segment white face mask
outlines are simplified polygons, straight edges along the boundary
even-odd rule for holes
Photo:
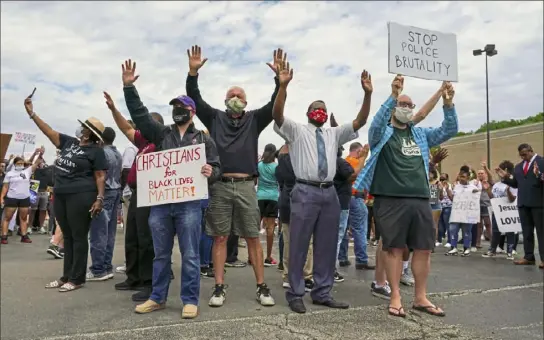
[[[395,110],[394,115],[397,120],[402,123],[405,124],[411,121],[413,114],[413,109],[409,108],[401,107],[396,107]]]
[[[83,136],[83,132],[82,134],[83,128],[82,126],[79,126],[76,130],[75,134],[76,138],[81,139]]]
[[[22,171],[24,168],[24,166],[14,166],[14,169],[17,171]]]

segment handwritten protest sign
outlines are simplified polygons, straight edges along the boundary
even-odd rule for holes
[[[456,190],[452,204],[452,208],[449,223],[456,223],[475,224],[480,221],[480,192],[473,193],[469,190],[465,191],[460,190]]]
[[[36,139],[36,135],[27,133],[16,132],[14,137],[14,141],[17,142],[27,144],[35,145]]]
[[[439,202],[440,189],[435,185],[431,185],[430,188],[430,198],[429,203],[432,204],[438,204]]]
[[[507,197],[502,197],[498,198],[491,198],[492,209],[498,228],[501,233],[514,232],[522,232],[521,223],[518,211],[517,204],[517,198],[514,202],[510,202]]]
[[[181,148],[139,155],[137,161],[137,195],[138,207],[150,206],[206,199],[208,198],[208,185],[207,178],[201,174],[201,169],[206,163],[205,147],[204,144],[199,144]]]
[[[388,47],[389,65],[389,73],[425,79],[458,82],[457,42],[455,34],[432,31],[411,26],[406,26],[391,22],[388,23],[389,43]]]

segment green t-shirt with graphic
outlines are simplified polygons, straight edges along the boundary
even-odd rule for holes
[[[420,147],[416,144],[410,128],[402,129],[394,128],[394,132],[379,154],[370,191],[372,195],[381,196],[429,198],[430,194],[429,185],[422,155]]]

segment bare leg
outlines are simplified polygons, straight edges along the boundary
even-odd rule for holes
[[[432,212],[434,231],[435,229],[435,242],[437,242],[438,238],[438,226],[440,218],[441,212],[440,210],[433,210]]]
[[[214,267],[215,275],[215,283],[220,285],[224,283],[224,268],[227,255],[227,248],[226,244],[227,242],[228,236],[219,236],[214,238],[214,242],[212,248],[212,259]]]
[[[63,235],[62,231],[58,225],[57,226],[55,230],[55,233],[53,237],[53,244],[59,247],[60,248],[64,248]]]
[[[28,223],[28,216],[29,208],[19,208],[20,214],[20,223],[19,223],[21,231],[21,235],[23,236],[27,235]]]
[[[485,226],[485,235],[488,240],[490,240],[492,235],[491,222],[491,221],[489,216],[485,216],[482,218]]]
[[[264,224],[266,229],[267,241],[267,254],[266,259],[271,259],[274,239],[275,219],[275,218],[266,217],[265,219],[264,217]]]
[[[43,210],[45,211],[39,211],[39,226],[40,228],[44,226],[45,222],[46,216],[47,211]]]
[[[430,265],[431,251],[423,250],[414,250],[412,258],[412,271],[414,276],[415,282],[415,291],[414,306],[430,306],[433,304],[426,298],[426,289],[427,281],[430,270]],[[435,312],[441,312],[441,309],[437,308],[438,309],[429,309]]]
[[[248,247],[248,252],[249,258],[253,267],[257,285],[264,283],[264,264],[263,253],[260,241],[258,237],[256,238],[246,238],[246,242]]]
[[[4,207],[4,218],[2,221],[2,236],[6,236],[8,234],[8,230],[9,224],[16,210],[15,208],[10,208],[6,207],[5,209]]]
[[[387,276],[390,286],[391,290],[391,294],[390,307],[397,308],[403,307],[402,306],[400,291],[400,280],[402,268],[402,261],[404,249],[403,248],[399,249],[394,248],[382,253],[385,259],[385,268]]]
[[[29,225],[31,229],[33,226],[34,221],[36,214],[37,211],[29,208],[28,211],[28,227]]]
[[[386,278],[385,262],[385,258],[386,256],[382,250],[382,242],[380,239],[376,252],[376,259],[375,278],[376,284],[379,286],[383,286],[386,284],[387,276]]]

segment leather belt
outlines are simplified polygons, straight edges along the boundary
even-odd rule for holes
[[[322,182],[312,181],[300,179],[296,179],[296,182],[299,183],[308,185],[320,188],[328,188],[333,186],[333,182]]]
[[[251,176],[238,178],[234,177],[226,177],[222,176],[220,180],[223,182],[234,183],[238,182],[242,182],[253,181],[255,177]]]

